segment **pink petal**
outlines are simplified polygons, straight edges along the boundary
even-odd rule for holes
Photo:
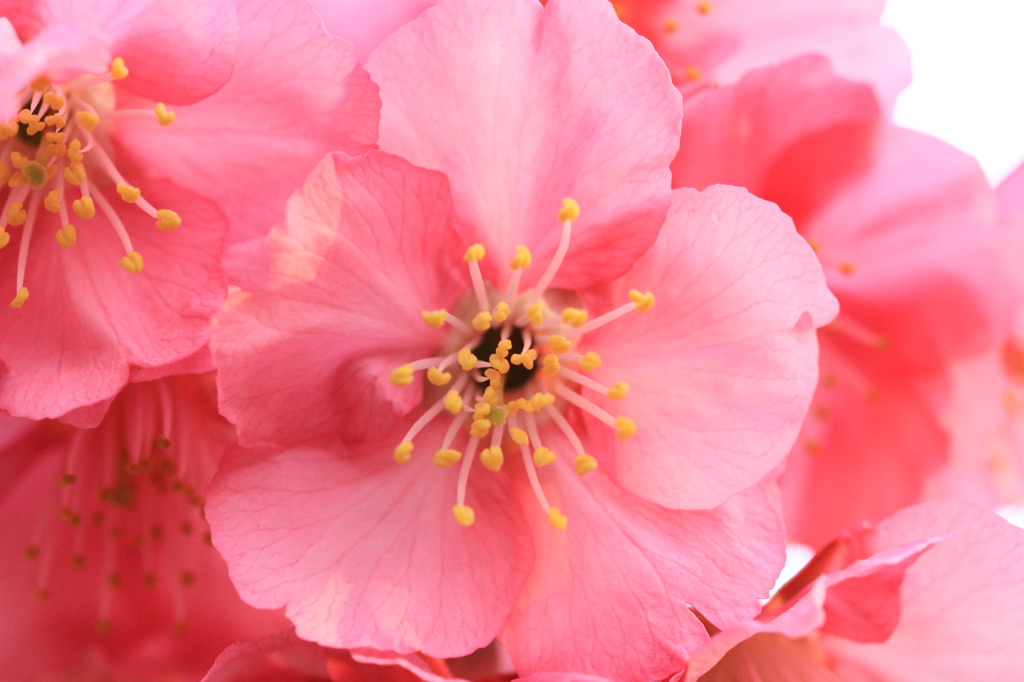
[[[811,639],[792,640],[781,635],[763,633],[755,635],[727,653],[713,669],[699,678],[701,682],[847,682],[846,678],[835,675]]]
[[[117,131],[123,147],[142,164],[188,188],[215,198],[232,220],[228,243],[264,236],[282,217],[287,198],[326,153],[338,150],[354,156],[371,149],[376,141],[379,105],[377,89],[359,65],[350,45],[325,33],[319,20],[304,0],[247,0],[239,3],[238,20],[242,28],[231,80],[215,94],[189,107],[177,107],[175,124],[155,131],[151,120],[123,120]],[[154,103],[126,101],[125,105],[152,108]],[[143,93],[148,99],[163,101],[159,93]]]
[[[660,679],[681,668],[692,651],[708,639],[703,625],[686,607],[691,604],[713,622],[725,625],[753,616],[758,610],[757,598],[765,595],[783,563],[782,527],[763,489],[758,486],[737,494],[719,508],[709,511],[674,511],[643,501],[618,487],[598,469],[580,478],[568,463],[559,462],[553,467],[558,489],[548,491],[549,501],[566,515],[569,524],[564,532],[553,528],[528,487],[522,493],[538,553],[536,563],[501,637],[521,674],[548,671],[576,672],[622,680]],[[544,438],[556,452],[572,452],[567,443],[550,432]]]
[[[619,22],[605,0],[553,0],[544,7],[528,0],[488,0],[480,2],[445,0],[394,34],[371,55],[367,68],[382,90],[381,148],[449,175],[459,215],[473,226],[479,241],[498,259],[487,262],[509,262],[517,242],[529,246],[537,263],[550,262],[561,234],[555,217],[564,196],[574,198],[582,208],[566,260],[554,282],[555,287],[580,288],[623,272],[653,243],[669,203],[667,165],[676,152],[681,113],[678,93],[671,87],[665,67],[648,43]],[[544,268],[530,268],[524,275],[524,287],[534,284]],[[495,268],[490,278],[500,287],[507,275],[503,268]]]
[[[996,192],[1002,219],[1009,225],[1024,225],[1024,163],[999,184]]]
[[[520,528],[523,522],[499,477],[480,475],[469,487],[467,504],[476,510],[476,524],[466,529],[453,521],[451,508],[455,500],[457,468],[441,471],[432,466],[430,452],[418,453],[405,466],[394,463],[388,446],[369,445],[348,453],[338,444],[332,452],[310,448],[293,449],[261,460],[240,454],[211,490],[207,512],[214,530],[214,544],[227,559],[233,580],[244,600],[267,609],[284,606],[300,637],[333,647],[368,647],[406,653],[419,650],[438,657],[464,655],[491,642],[509,613],[532,561],[531,549]],[[439,428],[429,429],[419,440],[440,441]]]
[[[350,440],[373,434],[421,402],[422,392],[418,387],[396,388],[387,380],[391,370],[414,359],[428,357],[442,344],[443,331],[430,329],[421,319],[420,311],[452,306],[468,285],[466,269],[461,260],[464,241],[457,233],[447,183],[443,175],[414,167],[396,156],[375,152],[353,160],[338,154],[325,159],[289,204],[288,221],[271,232],[268,244],[274,272],[270,290],[235,294],[216,318],[212,343],[224,414],[239,427],[242,441],[293,444],[342,430]]]
[[[926,503],[900,512],[880,523],[869,537],[869,549],[878,552],[915,539],[953,533],[950,538],[928,552],[907,570],[901,590],[901,616],[897,629],[883,646],[867,646],[831,636],[822,641],[843,679],[930,682],[954,679],[966,682],[1001,679],[1017,679],[1024,676],[1024,662],[1019,655],[1024,646],[1024,533],[982,507],[959,501]]]
[[[322,19],[328,32],[352,43],[358,57],[362,61],[386,38],[403,25],[415,19],[426,9],[434,5],[436,0],[311,0],[312,7]]]
[[[325,650],[317,644],[299,639],[292,628],[277,633],[240,641],[230,645],[219,655],[211,668],[203,678],[201,682],[255,682],[259,680],[282,679],[308,682],[313,679],[329,680]]]
[[[656,293],[655,309],[602,328],[585,337],[583,350],[596,350],[604,363],[593,375],[609,384],[624,379],[630,386],[629,396],[619,402],[598,398],[613,413],[633,415],[638,427],[637,436],[621,442],[604,425],[592,427],[602,452],[615,452],[615,473],[626,489],[671,508],[713,508],[741,489],[755,483],[780,462],[798,432],[817,379],[817,344],[814,328],[835,316],[836,301],[825,287],[821,269],[812,251],[777,208],[737,188],[717,186],[702,191],[675,190],[672,209],[656,244],[601,302],[601,307],[626,303],[629,287]]]
[[[144,271],[133,275],[117,265],[125,250],[101,211],[90,221],[78,221],[78,242],[70,249],[59,248],[51,238],[60,225],[54,214],[40,210],[30,250],[25,283],[32,295],[20,311],[0,305],[0,324],[6,331],[0,338],[0,405],[14,414],[35,418],[56,417],[75,408],[109,399],[129,380],[129,367],[154,367],[176,362],[195,353],[207,343],[210,317],[227,294],[219,262],[225,228],[223,215],[209,202],[167,183],[141,184],[143,195],[157,207],[173,207],[182,217],[182,227],[170,233],[157,230],[152,219],[137,208],[125,204],[110,190],[104,192],[125,224],[135,250],[144,255]],[[13,290],[17,258],[5,258],[0,269],[0,281]]]

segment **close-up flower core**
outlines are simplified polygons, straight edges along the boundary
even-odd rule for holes
[[[78,232],[69,215],[69,207],[82,220],[92,219],[98,210],[105,216],[116,233],[125,251],[119,262],[130,273],[140,273],[144,266],[143,256],[136,250],[117,210],[101,192],[91,191],[90,177],[106,176],[125,203],[133,204],[154,219],[157,227],[164,231],[174,230],[181,225],[181,217],[173,210],[156,208],[143,197],[140,188],[131,184],[119,171],[112,157],[109,141],[109,121],[119,118],[151,118],[161,126],[171,125],[176,115],[159,102],[153,109],[116,109],[116,97],[113,82],[128,77],[129,73],[123,58],[114,58],[107,74],[84,73],[61,84],[54,83],[44,75],[37,76],[19,96],[24,105],[16,116],[0,125],[0,181],[7,184],[0,222],[0,251],[11,242],[8,227],[22,227],[17,256],[16,295],[10,306],[20,309],[29,297],[27,282],[28,256],[33,234],[40,222],[40,204],[48,212],[59,214],[60,226],[55,235],[56,244],[68,250],[77,242]],[[76,186],[79,197],[73,199],[67,185]]]
[[[457,306],[460,316],[443,309],[422,311],[423,322],[435,328],[448,324],[452,332],[440,355],[418,360],[392,370],[390,381],[397,386],[410,386],[415,372],[426,370],[426,379],[433,387],[451,387],[440,397],[428,395],[424,403],[431,403],[394,450],[395,461],[404,464],[411,459],[416,435],[445,410],[453,418],[432,461],[443,469],[461,461],[453,516],[462,526],[472,526],[476,514],[465,502],[469,473],[478,451],[482,465],[495,473],[503,466],[505,434],[518,447],[534,494],[555,528],[564,529],[568,521],[559,509],[549,504],[536,471],[556,461],[557,455],[541,441],[539,425],[551,420],[575,449],[573,464],[580,477],[598,467],[598,460],[586,453],[580,439],[563,412],[571,404],[606,424],[623,440],[635,434],[638,426],[630,416],[614,416],[581,394],[576,387],[585,387],[616,400],[624,398],[630,388],[624,380],[607,387],[585,375],[601,365],[601,357],[594,351],[579,353],[582,336],[631,312],[647,312],[654,304],[654,294],[631,290],[629,302],[590,321],[586,309],[571,307],[554,310],[557,295],[545,295],[568,251],[573,224],[581,209],[573,199],[565,199],[557,217],[562,224],[561,240],[549,266],[532,290],[518,291],[523,270],[532,264],[532,254],[521,244],[509,265],[512,272],[506,291],[499,291],[485,282],[479,264],[486,254],[482,244],[472,244],[465,253],[473,288]],[[452,447],[468,421],[468,434],[463,453]]]

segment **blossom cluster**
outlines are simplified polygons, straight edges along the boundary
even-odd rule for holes
[[[882,0],[0,0],[0,294],[0,422],[0,682],[310,681],[753,682],[955,682],[1024,679],[1024,533],[993,511],[1024,499],[1024,167],[993,189],[973,159],[941,141],[894,125],[891,107],[911,76],[902,40],[879,22]],[[814,558],[781,581],[788,543],[810,546]]]

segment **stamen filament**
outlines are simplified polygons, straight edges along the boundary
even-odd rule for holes
[[[572,427],[561,413],[556,409],[552,407],[548,412],[552,419],[569,441],[577,455],[584,454],[584,449],[581,441]]]
[[[482,276],[478,261],[473,260],[468,263],[475,295],[480,311],[485,312],[490,310],[488,299],[484,282]]]
[[[521,280],[521,276],[524,268],[512,269],[512,274],[506,291],[505,300],[510,306],[512,305],[518,292],[518,288]]]
[[[615,417],[579,394],[557,383],[554,387],[554,391],[569,402],[602,421],[612,428],[617,428]]]
[[[426,369],[435,366],[445,358],[442,356],[436,356],[415,361],[407,364],[415,371]]]
[[[111,224],[127,253],[132,253],[134,250],[129,236],[122,222],[111,205],[102,193],[97,193],[93,198],[95,202]]]
[[[564,366],[560,366],[560,373],[562,376],[588,388],[595,390],[603,395],[607,395],[610,389],[598,382],[574,371]]]
[[[480,443],[480,439],[475,437],[470,437],[467,442],[465,454],[461,463],[460,468],[457,486],[457,504],[461,506],[465,505],[465,500],[470,470],[478,448]]]
[[[34,192],[30,201],[27,218],[22,234],[21,241],[19,245],[19,253],[17,267],[16,290],[20,292],[24,285],[24,281],[27,265],[27,261],[29,246],[34,229],[41,197],[41,192]]]
[[[449,313],[447,313],[445,319],[447,323],[464,334],[470,335],[475,332],[461,320]]]
[[[563,223],[561,238],[555,254],[547,269],[534,289],[531,299],[531,304],[541,297],[555,276],[563,261],[568,249],[571,236],[572,224],[572,220],[565,220]]]
[[[408,441],[412,441],[419,432],[424,428],[438,415],[444,410],[444,400],[439,400],[433,405],[415,422],[402,439],[402,442]]]
[[[636,302],[630,302],[589,321],[575,330],[581,335],[594,330],[607,324],[631,312],[637,308]]]
[[[539,503],[546,513],[550,513],[551,508],[549,503],[540,484],[528,445],[520,445],[520,450],[530,483],[532,489]]]

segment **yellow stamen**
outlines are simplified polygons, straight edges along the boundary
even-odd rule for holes
[[[571,342],[564,337],[556,335],[551,335],[548,342],[553,353],[560,354],[570,351],[571,346]]]
[[[44,92],[50,88],[51,82],[49,78],[44,75],[38,75],[30,84],[30,88],[37,92]]]
[[[0,249],[2,249],[8,245],[11,239],[11,235],[2,228],[0,228]]]
[[[574,464],[576,471],[579,476],[582,476],[598,467],[598,462],[593,456],[586,454],[578,454],[574,460]]]
[[[489,359],[493,368],[502,374],[507,374],[510,369],[510,364],[508,360],[499,356],[496,354],[492,354]]]
[[[163,126],[167,126],[173,123],[176,117],[175,113],[168,111],[164,103],[157,103],[154,109],[159,125]]]
[[[842,274],[846,276],[850,276],[855,273],[856,268],[853,262],[844,262],[839,265],[839,270]]]
[[[531,349],[521,354],[513,354],[511,357],[512,364],[517,365],[521,365],[528,370],[532,370],[534,367],[534,363],[537,357],[537,352],[535,349]]]
[[[464,261],[468,263],[471,262],[475,262],[481,260],[485,257],[485,250],[482,244],[477,243],[470,246],[464,254]]]
[[[567,308],[562,311],[562,321],[574,327],[579,327],[586,323],[588,316],[586,310],[571,308]]]
[[[509,434],[514,442],[520,445],[525,445],[529,443],[529,439],[527,433],[521,429],[513,427],[509,429]]]
[[[457,522],[462,526],[467,527],[472,526],[475,520],[475,515],[473,509],[464,505],[455,505],[453,508],[453,513]]]
[[[435,367],[428,368],[427,375],[428,381],[435,386],[443,386],[450,382],[451,378],[451,374],[447,372],[443,372]]]
[[[141,254],[137,251],[131,251],[119,260],[121,266],[130,272],[137,274],[143,270],[143,260]]]
[[[76,139],[71,142],[68,148],[67,155],[70,160],[76,162],[80,162],[84,159],[84,155],[81,150],[81,141]]]
[[[496,353],[499,357],[503,358],[507,357],[512,347],[512,343],[510,339],[503,339],[499,341],[496,349]]]
[[[636,310],[641,313],[646,312],[652,308],[655,302],[655,298],[652,292],[642,293],[635,289],[631,289],[629,293],[630,300],[637,304]]]
[[[11,303],[11,307],[16,309],[20,309],[29,296],[29,292],[28,288],[23,286],[18,292],[16,296]]]
[[[0,141],[6,141],[18,133],[18,125],[14,123],[0,123]]]
[[[123,79],[129,75],[129,72],[122,57],[117,57],[112,60],[110,67],[110,75],[113,80],[118,80]]]
[[[560,367],[560,362],[558,357],[554,355],[547,355],[544,357],[543,368],[544,373],[549,376],[553,375],[559,371]]]
[[[179,215],[174,211],[167,209],[159,209],[156,214],[156,226],[163,231],[172,231],[180,227],[182,221]]]
[[[435,454],[433,461],[435,465],[441,468],[447,468],[460,460],[462,455],[459,451],[451,449],[440,449]]]
[[[530,402],[535,412],[554,403],[555,397],[553,394],[547,393],[540,393],[532,395]]]
[[[480,459],[483,465],[490,470],[496,472],[500,470],[503,464],[504,458],[503,452],[500,446],[485,448],[481,453]]]
[[[580,208],[578,204],[574,199],[568,198],[564,198],[562,201],[562,206],[557,215],[557,219],[560,221],[573,221],[577,220],[580,212]]]
[[[470,427],[470,434],[475,437],[482,438],[487,435],[493,423],[488,419],[475,419]]]
[[[66,102],[65,99],[54,92],[46,92],[43,97],[43,101],[49,105],[53,110],[57,111],[62,110]]]
[[[507,318],[510,312],[510,308],[506,302],[500,301],[493,311],[493,319],[499,323],[503,323]]]
[[[501,372],[497,368],[492,367],[485,370],[484,375],[489,381],[490,385],[488,390],[494,391],[501,387]],[[496,357],[492,355],[491,358]],[[487,394],[485,391],[485,397]]]
[[[421,314],[422,319],[430,326],[436,328],[442,327],[446,319],[447,313],[446,309],[443,308],[435,311],[422,311]]]
[[[391,373],[389,379],[392,384],[398,386],[410,386],[413,382],[413,369],[410,363],[394,369]]]
[[[119,182],[116,187],[117,191],[123,200],[128,203],[135,203],[141,195],[141,191],[139,188],[130,186]]]
[[[451,414],[456,415],[463,409],[463,400],[460,394],[456,391],[450,390],[446,395],[444,399],[444,406]]]
[[[75,213],[82,219],[91,219],[95,214],[95,207],[92,197],[85,196],[72,202],[72,207]]]
[[[15,151],[10,153],[10,158],[13,166],[20,169],[30,160],[18,152]]]
[[[58,244],[64,248],[70,248],[76,241],[76,230],[73,224],[67,224],[62,229],[57,231],[55,236]]]
[[[600,356],[596,353],[591,351],[587,353],[580,359],[579,364],[580,368],[584,371],[592,371],[601,366],[602,362]]]
[[[522,245],[520,245],[515,248],[516,254],[510,263],[509,267],[514,270],[519,270],[530,266],[532,262],[532,255],[528,248]]]
[[[78,185],[86,179],[86,174],[84,166],[81,162],[72,162],[69,166],[64,168],[63,174],[66,181],[74,185]]]
[[[501,402],[499,397],[496,392],[495,388],[493,385],[486,388],[483,395],[483,399],[485,402],[493,407],[497,405]]]
[[[619,439],[628,439],[636,433],[637,428],[635,422],[630,417],[620,416],[615,419],[616,434]]]
[[[414,445],[411,441],[406,440],[400,443],[394,450],[394,459],[398,464],[406,463],[410,460]]]
[[[8,182],[8,186],[12,188],[17,187],[26,183],[27,181],[24,175],[19,171],[17,171],[11,175]]]
[[[8,223],[13,226],[19,226],[24,223],[27,217],[27,213],[23,207],[23,202],[13,202],[8,211]]]
[[[712,10],[712,6],[710,2],[705,1],[701,0],[703,1],[697,3],[697,10],[699,14],[705,15],[709,14]]]
[[[608,397],[614,400],[618,400],[623,398],[627,395],[629,388],[628,383],[621,381],[615,383],[609,390],[607,394]]]
[[[533,325],[540,325],[543,321],[543,305],[540,303],[535,303],[528,308],[526,315]]]
[[[48,211],[56,213],[60,211],[60,193],[56,190],[51,190],[44,199],[44,206]]]
[[[549,449],[543,446],[536,449],[533,455],[533,459],[535,466],[540,467],[546,466],[557,460],[555,453]]]
[[[9,168],[5,162],[0,161],[0,185],[8,180],[10,176],[10,172]]]
[[[39,189],[47,182],[48,178],[47,169],[36,161],[28,161],[22,166],[21,170],[32,189]]]
[[[678,27],[678,22],[675,18],[670,18],[665,21],[664,26],[664,30],[668,33],[672,33],[676,31]]]
[[[59,114],[53,114],[43,118],[44,122],[47,126],[51,126],[57,129],[62,128],[66,123],[65,119]]]
[[[80,111],[75,114],[76,121],[87,131],[93,132],[100,122],[100,117],[95,112]]]
[[[695,65],[691,65],[685,68],[685,75],[688,80],[692,81],[696,81],[700,79],[702,74],[701,70]]]
[[[565,530],[567,526],[567,519],[556,507],[550,507],[548,511],[549,519],[554,527],[559,530]]]
[[[486,311],[481,311],[472,319],[471,326],[478,331],[485,331],[490,328],[492,317],[491,313]]]
[[[465,371],[471,371],[475,366],[479,359],[473,354],[471,350],[467,348],[462,348],[458,354],[458,361],[461,367]]]

